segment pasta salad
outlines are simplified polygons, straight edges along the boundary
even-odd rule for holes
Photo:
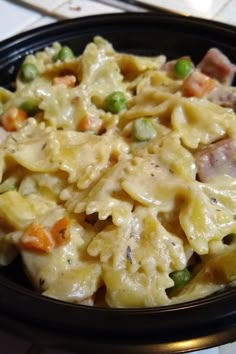
[[[236,276],[236,128],[236,89],[232,85],[236,67],[218,48],[210,48],[199,63],[194,63],[190,56],[185,56],[172,60],[163,55],[148,57],[119,52],[104,38],[98,36],[84,48],[83,53],[77,56],[72,49],[57,42],[34,54],[27,55],[22,62],[12,92],[0,86],[0,266],[8,266],[17,257],[21,257],[25,273],[36,290],[45,296],[77,304],[120,308],[161,306],[199,299],[233,284]]]

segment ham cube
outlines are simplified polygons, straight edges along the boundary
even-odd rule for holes
[[[228,175],[232,177],[236,177],[236,139],[227,138],[212,144],[201,150],[195,154],[195,158],[198,170],[198,177],[201,182],[207,182],[211,179],[218,176],[223,175]]]
[[[211,91],[207,98],[212,102],[217,104],[223,107],[231,108],[235,110],[236,110],[236,90],[234,87],[230,86],[227,86],[219,85],[212,91]]]
[[[222,53],[219,49],[215,48],[212,48],[208,50],[206,54],[197,66],[198,69],[203,73],[219,81],[220,83],[229,85],[232,83],[234,76],[236,68],[236,66],[230,62],[230,61],[227,56]]]

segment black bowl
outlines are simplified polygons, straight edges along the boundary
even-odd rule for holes
[[[95,308],[70,304],[44,297],[34,292],[22,276],[18,261],[9,267],[0,269],[0,316],[2,328],[26,338],[42,346],[62,348],[85,354],[96,353],[110,354],[127,353],[143,354],[154,353],[181,353],[219,345],[236,340],[236,289],[232,288],[204,299],[174,306],[139,309],[115,309]],[[197,62],[210,47],[218,47],[236,63],[236,28],[227,25],[194,18],[187,18],[171,15],[159,15],[150,13],[140,14],[127,13],[83,18],[61,22],[24,33],[2,42],[0,46],[0,86],[10,87],[22,59],[26,54],[39,50],[55,41],[71,46],[77,54],[81,53],[86,45],[96,35],[100,35],[111,41],[116,50],[144,55],[165,54],[171,59],[183,55],[189,55]]]

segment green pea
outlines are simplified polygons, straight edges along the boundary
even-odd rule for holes
[[[192,276],[192,275],[188,269],[186,268],[180,271],[176,271],[171,273],[170,276],[174,282],[176,288],[177,287],[181,287],[185,285],[185,284],[189,282]]]
[[[63,62],[69,60],[73,59],[75,57],[74,53],[71,48],[67,46],[63,46],[60,50],[57,55],[57,59]]]
[[[24,62],[21,66],[21,75],[23,80],[27,82],[29,82],[35,79],[39,74],[38,68],[34,65],[35,64]]]
[[[1,102],[0,103],[0,114],[4,113],[3,112],[3,106]]]
[[[127,101],[126,97],[124,93],[119,91],[115,91],[106,97],[105,102],[105,106],[106,110],[110,112],[115,114],[120,112],[125,109],[126,109],[127,105]]]
[[[138,118],[140,119],[136,119],[133,124],[132,131],[133,138],[139,141],[146,141],[156,137],[156,130],[151,119],[149,118]]]
[[[174,67],[174,71],[176,76],[181,79],[183,79],[187,77],[190,73],[192,70],[192,64],[190,60],[186,59],[178,59]]]
[[[39,111],[38,106],[38,104],[36,100],[32,99],[30,99],[30,98],[22,102],[20,106],[18,107],[21,109],[25,111],[29,116],[33,116]]]

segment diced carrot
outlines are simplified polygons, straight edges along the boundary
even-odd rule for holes
[[[76,77],[73,75],[66,75],[64,76],[54,77],[53,80],[53,84],[56,85],[64,85],[68,87],[74,87],[76,82]]]
[[[49,232],[40,224],[35,222],[33,222],[26,230],[21,238],[20,242],[20,246],[24,249],[41,252],[48,253],[53,249],[54,245],[54,243]]]
[[[102,126],[102,121],[97,117],[90,116],[86,116],[81,119],[80,120],[78,126],[78,130],[81,131],[89,131],[97,133],[99,132]]]
[[[196,97],[200,98],[204,96],[215,88],[217,82],[208,76],[202,73],[198,70],[194,70],[192,74],[183,82],[182,88],[182,92],[184,96],[189,97]]]
[[[15,131],[19,129],[27,119],[27,114],[25,111],[15,107],[13,107],[6,110],[6,111],[1,114],[0,119],[3,126],[7,131]]]
[[[68,242],[70,238],[70,231],[69,229],[70,221],[67,217],[63,217],[63,218],[59,220],[51,227],[50,232],[54,241],[55,241],[56,246],[59,246],[64,244]]]

